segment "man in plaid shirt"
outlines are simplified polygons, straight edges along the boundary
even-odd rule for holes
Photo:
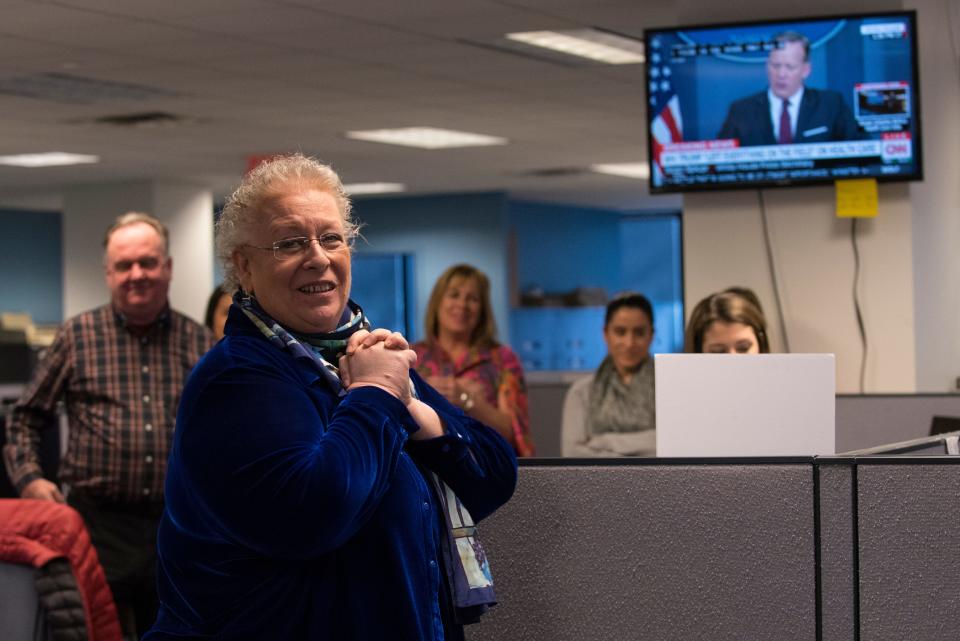
[[[156,614],[156,530],[163,507],[163,487],[166,463],[182,387],[193,366],[213,343],[209,330],[169,307],[168,294],[172,271],[167,229],[153,216],[132,212],[118,217],[105,236],[105,276],[112,302],[69,319],[61,328],[30,383],[9,416],[3,457],[11,480],[22,497],[68,503],[83,516],[117,603],[125,635],[132,638],[150,627]],[[70,491],[65,492],[43,476],[37,453],[40,431],[56,419],[57,403],[64,402],[69,424],[68,446],[59,466],[60,479]]]

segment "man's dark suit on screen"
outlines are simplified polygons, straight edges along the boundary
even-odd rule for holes
[[[792,143],[809,143],[863,139],[850,110],[839,93],[828,90],[819,90],[805,87]],[[732,103],[717,139],[738,139],[741,146],[772,145],[777,144],[771,119],[771,111],[767,90]]]

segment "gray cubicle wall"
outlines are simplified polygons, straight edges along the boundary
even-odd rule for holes
[[[501,603],[466,633],[469,641],[496,640],[538,641],[634,639],[673,640],[945,641],[960,638],[960,519],[955,508],[960,500],[960,457],[956,456],[706,460],[669,459],[524,461],[515,498],[481,525]]]
[[[937,415],[960,417],[960,394],[886,394],[854,395],[840,394],[836,399],[837,452],[845,452],[918,438],[929,435],[932,418]]]
[[[663,461],[626,464],[523,465],[516,497],[481,526],[501,602],[480,625],[467,628],[470,640],[578,640],[645,639],[696,641],[741,640],[816,641],[817,635],[814,529],[814,481],[811,460],[796,459],[779,462],[704,462],[697,464]]]
[[[940,457],[924,462],[911,458],[862,459],[857,468],[857,493],[858,499],[860,640],[865,641],[899,641],[913,639],[926,641],[955,640],[960,638],[960,512],[960,469],[956,465],[958,457]]]
[[[47,639],[45,619],[41,614],[34,578],[34,568],[28,566],[0,561],[0,624],[0,638],[5,641],[28,640],[37,640],[42,641]]]
[[[874,394],[864,395],[842,394],[836,396],[836,451],[842,453],[921,437],[929,434],[932,417],[937,415],[960,417],[960,393],[954,394]],[[570,383],[585,374],[561,373],[541,373],[532,373],[528,385],[531,432],[537,447],[537,455],[543,457],[560,457],[560,436],[563,400]]]
[[[839,461],[834,465],[815,465],[819,501],[816,510],[820,597],[821,601],[820,613],[822,634],[821,641],[852,641],[857,638],[858,616],[856,601],[857,586],[856,521],[854,514],[856,503],[854,489],[854,468],[846,461]]]
[[[531,436],[535,444],[537,457],[561,457],[561,432],[563,404],[567,390],[577,376],[570,374],[560,374],[549,376],[535,372],[527,376],[528,403]]]

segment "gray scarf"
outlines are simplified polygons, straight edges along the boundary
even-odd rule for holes
[[[588,416],[586,417],[587,431],[590,436],[611,432],[621,433],[655,429],[655,397],[653,360],[648,357],[634,374],[629,383],[625,383],[618,374],[609,354],[602,362],[594,376],[590,391]]]

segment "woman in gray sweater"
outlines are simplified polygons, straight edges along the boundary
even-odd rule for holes
[[[656,450],[654,364],[649,352],[654,330],[652,305],[646,297],[638,293],[629,292],[616,297],[607,305],[603,331],[608,353],[594,374],[573,384],[567,392],[564,403],[562,427],[562,455],[573,457],[632,456],[654,456]]]

